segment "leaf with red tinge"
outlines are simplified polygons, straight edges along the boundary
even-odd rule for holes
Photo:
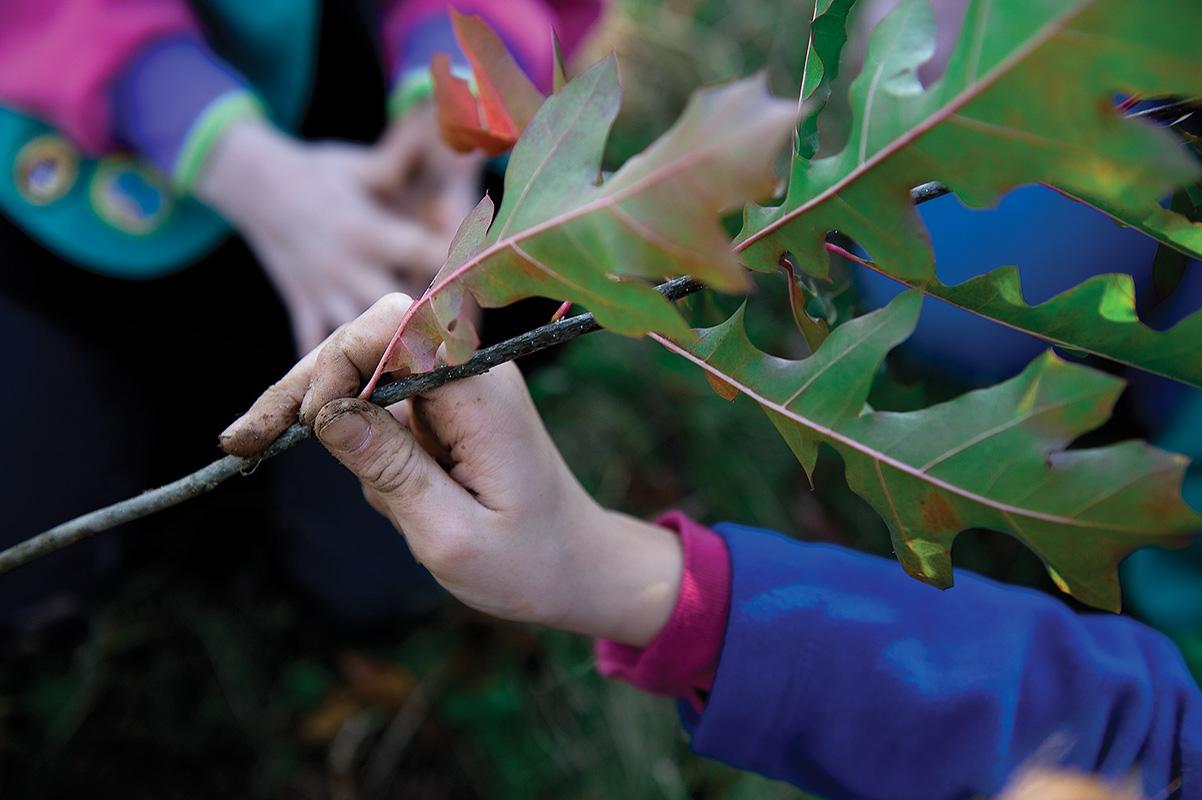
[[[689,329],[673,305],[648,282],[687,273],[721,291],[745,290],[749,278],[733,253],[720,220],[724,211],[772,191],[774,162],[796,119],[793,103],[771,97],[762,78],[749,79],[697,92],[674,127],[613,174],[601,181],[601,154],[621,101],[616,61],[612,56],[576,78],[547,100],[514,150],[505,177],[503,201],[492,218],[490,204],[483,205],[462,224],[456,253],[476,252],[462,261],[454,254],[426,293],[410,307],[367,390],[383,372],[424,372],[437,364],[438,347],[459,337],[459,323],[451,330],[459,305],[440,296],[472,297],[483,307],[498,307],[536,295],[582,305],[593,313],[598,323],[616,333],[638,337],[652,331],[688,338]],[[458,358],[471,353],[465,340],[455,351]]]
[[[433,57],[430,68],[433,83],[435,108],[441,136],[450,147],[459,152],[469,152],[478,148],[490,155],[495,155],[505,151],[511,147],[516,137],[511,135],[489,131],[481,124],[478,102],[468,83],[451,72],[449,56],[440,52]]]
[[[435,102],[441,132],[445,141],[454,149],[464,153],[479,148],[491,156],[504,152],[514,144],[545,99],[543,94],[534,86],[494,31],[480,17],[463,15],[451,9],[452,24],[459,46],[470,64],[478,95],[473,94],[467,82],[451,73],[449,58],[444,54],[437,54],[431,63]]]
[[[452,284],[432,298],[431,305],[445,343],[447,361],[453,365],[468,360],[479,344],[479,338],[471,317],[470,305],[467,301],[465,290],[460,286]],[[485,246],[485,236],[494,212],[494,205],[490,197],[486,195],[467,217],[450,245],[448,260],[434,279],[435,283],[479,254]]]

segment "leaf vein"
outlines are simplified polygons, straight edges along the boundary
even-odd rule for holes
[[[984,496],[946,480],[918,471],[915,467],[881,452],[830,427],[809,418],[790,408],[770,399],[744,383],[710,364],[664,336],[652,332],[649,337],[669,350],[715,375],[758,403],[798,423],[836,444],[879,461],[903,473],[976,504],[1002,512],[1009,512],[1025,518],[1071,527],[1127,533],[1138,533],[1142,531],[1116,522],[1092,522],[1088,523],[1058,514],[1020,507]]]

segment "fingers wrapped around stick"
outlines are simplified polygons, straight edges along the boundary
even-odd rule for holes
[[[308,354],[281,379],[258,398],[247,411],[220,435],[221,448],[234,455],[249,456],[257,454],[299,417],[310,426],[322,406],[335,399],[355,394],[370,375],[412,301],[405,294],[393,293],[383,297],[357,319],[339,328],[324,342]]]

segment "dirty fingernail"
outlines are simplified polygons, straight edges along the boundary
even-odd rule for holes
[[[219,443],[223,446],[231,442],[235,439],[238,432],[241,426],[242,418],[240,417],[228,426],[219,434],[218,439]]]
[[[345,452],[350,452],[361,446],[369,431],[369,422],[359,411],[349,409],[330,416],[327,420],[320,423],[316,431],[318,438],[327,446],[332,449]]]
[[[316,414],[320,409],[311,409],[312,384],[310,383],[303,396],[299,408],[299,413],[301,420],[307,424],[311,425],[315,422]]]

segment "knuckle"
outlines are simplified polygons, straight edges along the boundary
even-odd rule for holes
[[[371,352],[373,347],[372,339],[362,330],[352,326],[345,331],[339,347],[339,353],[344,364],[355,369],[356,356],[361,356]]]
[[[392,315],[398,316],[407,311],[413,301],[409,294],[398,291],[393,291],[384,295],[374,304],[373,308],[377,308]]]
[[[331,341],[331,357],[340,360],[344,359],[347,353],[352,350],[361,337],[355,320],[351,320],[340,325]]]
[[[341,340],[348,328],[352,326],[353,321],[347,321],[349,322],[344,322],[335,327],[330,336],[329,343],[326,348],[323,348],[323,354],[329,346]]]
[[[395,502],[409,502],[413,496],[420,493],[422,487],[418,478],[421,463],[417,457],[416,444],[410,436],[401,437],[391,446],[377,448],[370,456],[367,464],[362,473],[362,477],[379,492],[390,497]]]
[[[331,346],[322,355],[320,372],[328,378],[336,378],[339,385],[350,383],[351,390],[358,387],[358,371],[354,355],[363,348],[363,335],[351,325],[342,329],[337,335]]]

